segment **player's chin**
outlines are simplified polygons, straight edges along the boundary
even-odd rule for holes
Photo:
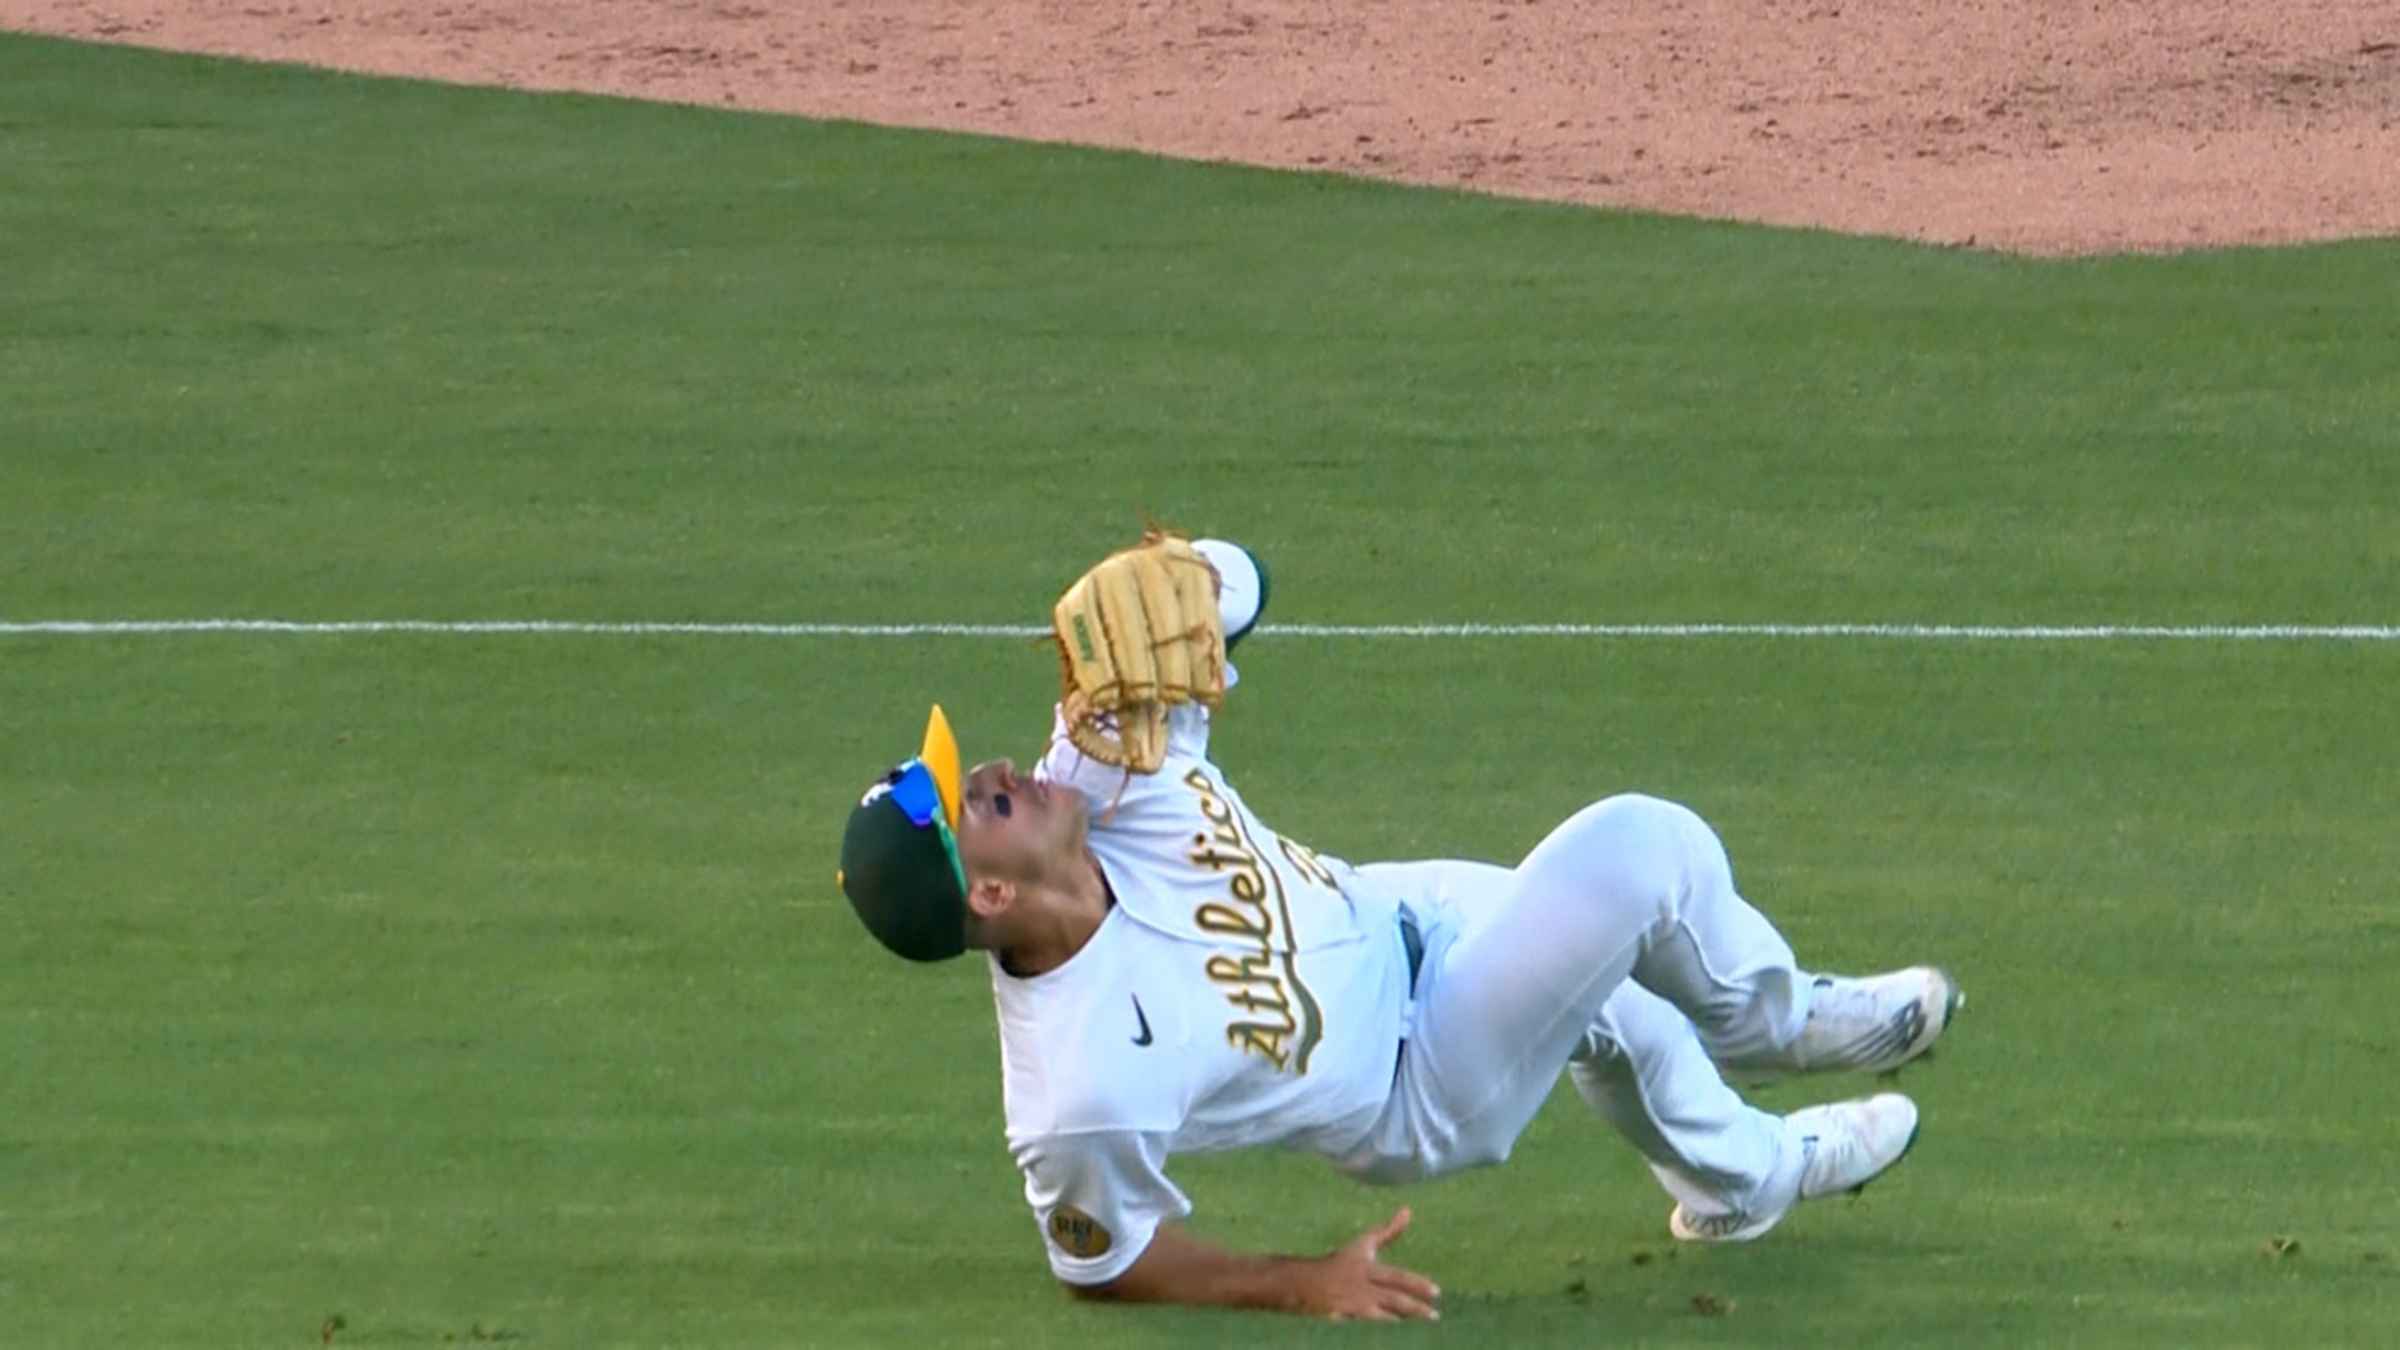
[[[1056,811],[1060,822],[1060,836],[1071,844],[1080,845],[1089,833],[1089,806],[1080,793],[1061,793],[1050,806]]]

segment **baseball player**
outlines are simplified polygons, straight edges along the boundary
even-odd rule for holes
[[[1758,1238],[1802,1200],[1857,1189],[1902,1158],[1917,1135],[1918,1109],[1896,1092],[1774,1115],[1745,1104],[1722,1076],[1895,1068],[1929,1049],[1962,1001],[1948,976],[1925,966],[1857,980],[1801,971],[1785,939],[1735,889],[1726,853],[1710,827],[1685,807],[1642,795],[1611,796],[1574,813],[1512,868],[1458,860],[1352,866],[1274,831],[1209,759],[1210,714],[1236,677],[1225,657],[1263,611],[1267,579],[1250,554],[1228,543],[1153,534],[1088,571],[1053,609],[1066,675],[1047,750],[1029,774],[1002,758],[962,774],[956,740],[937,706],[920,752],[871,786],[845,827],[838,882],[873,935],[903,958],[936,962],[976,948],[989,958],[1002,1052],[1006,1133],[1056,1278],[1084,1297],[1270,1308],[1341,1318],[1437,1318],[1435,1283],[1380,1258],[1411,1220],[1407,1208],[1330,1254],[1303,1258],[1230,1252],[1184,1231],[1191,1204],[1166,1174],[1172,1154],[1271,1145],[1309,1150],[1369,1184],[1403,1183],[1503,1161],[1560,1076],[1644,1156],[1673,1200],[1669,1231],[1687,1242]]]

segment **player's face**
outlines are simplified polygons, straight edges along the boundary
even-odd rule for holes
[[[1081,853],[1085,807],[1081,793],[1019,776],[1013,761],[1002,759],[977,764],[962,783],[962,810],[956,833],[961,858],[970,878],[993,876],[1015,881],[1039,880],[1074,862]]]

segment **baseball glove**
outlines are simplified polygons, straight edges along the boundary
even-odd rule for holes
[[[1184,538],[1153,528],[1134,546],[1105,557],[1068,588],[1053,608],[1053,630],[1062,658],[1062,712],[1070,740],[1089,757],[1143,774],[1157,772],[1166,757],[1168,709],[1186,702],[1218,707],[1225,691],[1225,651],[1214,567]]]

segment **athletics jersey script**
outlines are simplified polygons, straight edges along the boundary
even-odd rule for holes
[[[1191,1205],[1163,1174],[1169,1154],[1263,1145],[1293,1147],[1339,1157],[1353,1150],[1383,1111],[1393,1081],[1408,980],[1395,907],[1343,863],[1284,838],[1257,817],[1207,756],[1208,716],[1201,708],[1180,708],[1171,716],[1168,760],[1157,774],[1136,775],[1086,759],[1058,734],[1036,775],[1082,793],[1091,813],[1089,841],[1117,903],[1086,945],[1058,969],[1024,980],[991,966],[1001,1036],[1008,1137],[1059,1278],[1085,1284],[1110,1281],[1136,1260],[1159,1224],[1188,1215]]]
[[[1284,1069],[1304,1075],[1323,1034],[1323,1012],[1299,972],[1290,890],[1300,881],[1339,894],[1338,880],[1309,849],[1276,835],[1276,848],[1296,875],[1287,883],[1283,870],[1263,864],[1256,836],[1227,801],[1226,792],[1203,768],[1193,767],[1178,780],[1194,797],[1197,811],[1210,828],[1194,833],[1187,860],[1222,877],[1227,899],[1201,902],[1193,912],[1194,923],[1204,932],[1235,940],[1244,949],[1238,954],[1210,954],[1203,970],[1237,1012],[1224,1029],[1228,1043]]]

